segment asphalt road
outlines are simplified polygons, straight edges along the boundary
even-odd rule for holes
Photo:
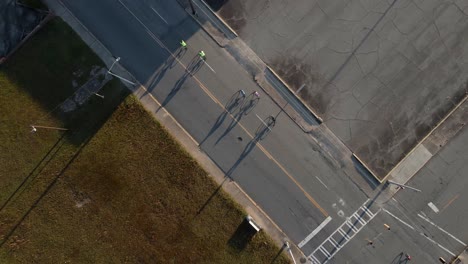
[[[248,96],[241,106],[233,106],[232,101],[243,88],[249,96],[257,87],[250,77],[227,52],[220,48],[175,1],[125,1],[113,0],[89,1],[63,1],[66,5],[83,24],[117,57],[121,57],[120,63],[136,77],[166,108],[200,145],[200,149],[208,154],[221,169],[241,186],[255,201],[286,233],[293,242],[299,243],[329,216],[333,219],[326,227],[331,229],[339,224],[367,199],[364,193],[334,164],[309,135],[305,134],[283,113],[279,107],[260,91],[260,99],[257,103]],[[265,129],[261,122],[269,116],[276,116],[276,121],[271,130]],[[195,54],[202,49],[207,53],[207,63],[200,62]],[[180,52],[178,42],[183,39],[188,43],[188,50]],[[302,250],[311,251],[306,244]]]
[[[346,247],[338,253],[330,263],[386,263],[391,264],[406,263],[403,256],[407,253],[413,257],[410,263],[440,263],[440,256],[448,262],[465,249],[468,243],[467,210],[468,195],[465,191],[468,187],[468,149],[465,145],[468,141],[468,129],[465,127],[408,182],[407,185],[418,189],[422,192],[417,192],[407,188],[401,190],[391,199],[383,205],[381,212],[358,233]],[[387,230],[384,224],[389,225],[391,230]],[[372,245],[367,244],[369,240],[373,241]],[[387,188],[397,188],[392,185]]]

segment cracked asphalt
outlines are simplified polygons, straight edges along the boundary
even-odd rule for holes
[[[222,6],[215,0],[210,0],[218,13],[261,58],[268,64],[295,90],[305,85],[298,95],[324,119],[324,123],[381,179],[467,95],[468,57],[468,1],[382,0],[295,0],[293,5],[281,0],[234,0],[224,1]]]

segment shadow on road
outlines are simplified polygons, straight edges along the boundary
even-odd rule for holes
[[[253,139],[248,143],[239,157],[230,169],[226,172],[226,176],[232,178],[231,176],[232,174],[238,166],[249,154],[255,147],[258,141],[262,140],[269,132],[271,130],[267,127],[263,127],[263,129],[258,131]]]
[[[257,138],[253,138],[246,146],[243,151],[239,157],[236,161],[226,173],[226,177],[227,175],[229,178],[233,178],[231,176],[232,174],[238,166],[248,155],[255,147],[257,142]]]
[[[390,264],[405,264],[409,262],[408,258],[405,256],[407,255],[403,253],[405,252],[400,252],[392,261]]]
[[[238,92],[236,92],[231,98],[225,106],[225,110],[224,108],[223,111],[218,117],[215,123],[211,128],[207,135],[205,137],[199,144],[200,147],[217,129],[218,129],[224,121],[228,114],[229,114],[233,113],[240,104],[239,105],[238,99],[240,98]]]
[[[156,111],[157,113],[161,108],[165,107],[178,92],[181,88],[183,84],[189,76],[193,76],[201,67],[204,63],[200,60],[196,60],[196,56],[190,63],[187,67],[187,69],[184,73],[182,77],[177,81],[172,89],[161,104]]]
[[[232,130],[240,121],[244,114],[241,109],[233,118],[226,129],[223,133],[216,141],[214,145],[216,145]]]
[[[244,115],[248,115],[256,106],[259,103],[260,99],[259,97],[255,96],[254,92],[253,94],[252,92],[251,94],[247,96],[246,100],[242,106],[240,108]]]

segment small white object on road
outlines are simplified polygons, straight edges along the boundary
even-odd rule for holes
[[[429,202],[428,205],[435,213],[439,213],[439,209],[431,202]]]

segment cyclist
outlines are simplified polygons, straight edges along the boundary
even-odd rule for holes
[[[187,49],[187,45],[185,41],[183,40],[180,41],[181,48],[186,49]]]
[[[242,90],[239,90],[240,95],[245,98],[246,96],[246,95],[245,91],[241,89]]]
[[[198,54],[201,59],[206,60],[206,55],[204,51],[202,49]]]

